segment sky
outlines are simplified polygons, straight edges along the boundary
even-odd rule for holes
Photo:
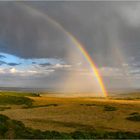
[[[0,2],[0,87],[27,87],[46,88],[50,88],[55,90],[80,91],[88,92],[99,91],[99,86],[96,77],[91,70],[91,68],[83,55],[70,38],[70,36],[65,32],[68,32],[79,41],[97,66],[103,80],[104,84],[107,89],[140,89],[140,79],[140,2],[104,2],[98,1],[79,2],[73,1],[53,2],[49,1],[35,2],[14,2]],[[59,28],[60,25],[63,29]]]

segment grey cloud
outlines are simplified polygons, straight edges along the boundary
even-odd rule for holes
[[[0,49],[1,52],[3,52],[16,55],[20,57],[27,58],[40,58],[53,57],[59,58],[63,57],[68,54],[67,53],[68,49],[66,48],[68,47],[67,38],[64,33],[63,33],[53,25],[47,20],[45,18],[35,15],[35,16],[29,11],[25,9],[27,8],[22,8],[22,4],[17,4],[14,2],[9,3],[1,6],[0,11],[0,40],[2,43]]]
[[[118,47],[122,55],[127,54],[125,57],[137,55],[139,55],[140,35],[140,29],[137,27],[131,27],[130,25],[126,24],[126,20],[122,19],[121,12],[127,13],[126,7],[132,7],[138,4],[135,2],[98,2],[94,1],[88,2],[46,2],[26,2],[23,4],[30,6],[35,9],[47,15],[47,14],[59,23],[68,31],[78,39],[88,52],[92,58],[98,66],[120,66],[122,62],[118,61],[118,57],[116,52],[114,48]],[[0,51],[13,54],[21,57],[28,58],[36,58],[51,57],[66,58],[70,48],[68,41],[68,38],[61,30],[57,28],[47,20],[42,17],[37,15],[28,9],[28,10],[23,6],[22,8],[22,3],[12,2],[1,6],[0,13],[0,20],[1,24],[0,39],[6,44],[0,48]],[[134,41],[138,43],[134,46]]]
[[[16,66],[22,64],[20,63],[6,63],[7,65],[12,66]]]
[[[53,64],[49,63],[43,63],[39,64],[41,67],[51,66]]]
[[[134,7],[139,3],[137,2],[64,2],[58,3],[60,2],[53,3],[48,3],[46,6],[44,3],[36,4],[32,4],[32,5],[37,7],[37,10],[42,11],[42,12],[47,14],[54,19],[59,23],[68,31],[71,33],[81,42],[98,66],[106,65],[111,66],[120,66],[122,62],[120,62],[119,63],[117,54],[114,48],[118,47],[118,49],[127,60],[128,55],[131,56],[136,55],[140,55],[139,52],[139,47],[140,43],[139,40],[140,32],[139,27],[132,26],[128,25],[126,21],[122,16],[123,13],[119,13],[121,12],[119,11],[127,13],[127,12],[124,7],[128,7],[132,8]],[[134,45],[134,43],[135,42],[138,44]],[[123,9],[122,11],[119,9]]]
[[[67,59],[69,52],[74,53],[76,49],[72,48],[70,43],[71,43],[68,36],[54,25],[42,16],[38,16],[37,13],[25,8],[22,4],[28,5],[47,16],[48,15],[64,27],[64,29],[72,34],[84,47],[91,56],[94,61],[98,67],[103,67],[118,68],[124,74],[130,71],[123,64],[127,64],[132,67],[136,73],[139,73],[139,65],[135,66],[132,66],[133,63],[137,64],[140,60],[140,25],[138,24],[140,19],[136,16],[135,11],[133,8],[139,11],[137,6],[140,2],[99,2],[95,1],[81,2],[76,2],[72,1],[66,2],[51,2],[49,1],[33,2],[28,2],[19,3],[13,2],[0,2],[0,52],[2,52],[15,55],[21,58],[29,59],[30,58],[63,58],[62,60]],[[56,85],[62,78],[62,82],[68,71],[63,69],[59,69],[50,76],[46,77],[39,77],[39,80],[36,81],[34,77],[24,80],[26,86],[28,80],[29,84],[33,80],[36,86],[40,84]],[[121,87],[123,86],[127,88],[128,84],[124,78],[117,79],[105,76],[104,78],[107,85],[112,87],[116,85]],[[31,63],[38,67],[38,65],[45,69],[45,66],[52,66],[47,63],[43,63],[39,64],[35,62]],[[138,23],[131,24],[133,19]],[[135,57],[133,61],[129,61],[131,57]],[[5,64],[5,62],[0,61],[0,65]],[[137,72],[135,71],[136,66]],[[126,14],[127,18],[124,16]]]
[[[33,6],[45,13],[49,15],[54,19],[60,23],[65,29],[71,33],[84,45],[86,49],[98,66],[119,66],[119,68],[122,62],[123,64],[122,60],[118,60],[118,55],[115,50],[116,46],[120,52],[125,56],[127,61],[129,55],[129,57],[136,55],[139,55],[140,37],[139,39],[140,33],[140,28],[136,26],[132,26],[127,24],[127,22],[122,16],[123,13],[129,14],[125,8],[127,7],[131,8],[135,7],[140,3],[138,2],[59,2],[56,2],[52,3],[48,3],[48,6],[43,3],[37,4],[33,4]],[[134,43],[135,42],[138,44],[134,45]],[[131,13],[133,18],[133,13]]]

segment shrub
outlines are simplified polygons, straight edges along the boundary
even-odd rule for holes
[[[138,115],[140,113],[136,112],[134,112],[130,114],[128,115]]]
[[[86,106],[96,106],[96,104],[81,104],[79,105]]]
[[[118,109],[115,107],[106,105],[105,107],[104,105],[104,111],[116,111]]]
[[[8,131],[8,128],[6,124],[2,123],[0,123],[0,134],[3,135]]]
[[[9,118],[7,116],[0,114],[0,123],[5,123]]]
[[[0,134],[3,135],[8,131],[7,121],[9,118],[7,116],[0,114]]]
[[[139,122],[140,120],[140,114],[136,114],[132,116],[126,118],[127,120]]]

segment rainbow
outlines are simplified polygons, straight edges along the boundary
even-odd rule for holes
[[[99,84],[104,97],[107,97],[107,91],[106,90],[101,76],[96,65],[95,64],[88,53],[85,49],[81,44],[81,43],[77,41],[78,40],[74,38],[71,34],[67,32],[67,33],[71,38],[72,40],[79,49],[82,54],[83,54],[90,66],[93,72],[96,77],[97,80]]]
[[[35,15],[42,17],[51,23],[56,27],[65,33],[71,40],[80,51],[83,55],[89,64],[93,72],[93,73],[97,80],[101,90],[104,97],[107,97],[107,92],[105,87],[101,76],[96,65],[95,64],[88,53],[82,45],[70,32],[66,31],[64,27],[53,19],[46,14],[43,13],[33,8],[22,3],[21,5],[21,3],[17,5],[22,7],[20,8],[27,8],[25,9],[33,14],[37,14]]]

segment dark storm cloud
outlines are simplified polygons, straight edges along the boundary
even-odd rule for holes
[[[140,30],[139,26],[136,26],[137,19],[132,18],[136,13],[134,11],[140,8],[135,6],[139,4],[138,2],[99,2],[95,1],[87,2],[50,2],[44,1],[46,2],[23,2],[25,3],[7,2],[8,3],[1,2],[0,13],[0,38],[1,42],[0,51],[3,52],[13,54],[26,59],[29,58],[40,58],[51,57],[66,58],[69,51],[67,42],[68,38],[64,33],[47,20],[41,16],[38,16],[36,12],[33,12],[21,5],[24,4],[30,6],[38,11],[50,16],[64,27],[68,31],[77,38],[86,49],[93,59],[97,65],[101,67],[104,66],[120,67],[122,62],[119,60],[118,62],[118,55],[115,50],[116,46],[125,58],[126,61],[129,56],[139,56],[140,36]],[[136,61],[140,61],[139,57]],[[134,22],[130,21],[133,20]]]
[[[0,46],[0,51],[6,53],[12,54],[20,57],[27,58],[41,58],[52,57],[57,58],[64,57],[67,53],[66,45],[67,43],[67,37],[47,20],[39,16],[35,15],[35,16],[29,11],[23,8],[22,7],[22,3],[19,7],[17,3],[17,5],[13,2],[10,3],[1,5],[0,10],[0,41],[2,42]]]
[[[95,62],[100,66],[120,66],[122,62],[119,62],[117,54],[114,48],[117,47],[127,60],[127,55],[132,56],[139,55],[140,50],[139,45],[140,47],[140,30],[139,26],[135,26],[135,22],[137,20],[133,20],[133,16],[139,18],[139,14],[136,15],[135,11],[140,7],[136,7],[140,2],[100,2],[89,2],[48,2],[45,6],[45,3],[35,2],[37,3],[32,5],[42,12],[47,14],[54,19],[59,23],[68,31],[74,35],[85,47],[92,57]],[[134,26],[129,22],[133,21]],[[124,17],[128,17],[129,21]]]
[[[31,2],[0,2],[0,53],[10,54],[17,57],[12,57],[14,61],[2,61],[4,57],[0,55],[0,85],[30,87],[53,87],[57,88],[58,83],[61,81],[63,87],[65,82],[65,79],[69,73],[73,73],[75,69],[69,65],[53,63],[43,63],[46,62],[52,62],[50,61],[42,61],[42,63],[34,60],[33,58],[58,58],[65,62],[65,60],[70,52],[74,54],[76,49],[71,48],[69,37],[64,32],[49,21],[46,17],[48,15],[61,25],[62,25],[64,29],[72,34],[85,48],[95,62],[102,74],[107,87],[111,88],[116,86],[120,88],[129,87],[126,74],[135,75],[140,75],[140,27],[140,2],[103,2],[93,1],[83,2],[81,1],[77,2],[75,1],[61,2],[41,1],[35,2],[29,1]],[[27,69],[23,69],[19,66],[21,69],[16,68],[13,66],[20,65],[18,58],[24,60],[23,65],[30,59],[31,63]],[[138,80],[133,81],[134,87],[139,87],[140,83],[140,76]],[[3,65],[8,65],[14,67],[4,69]],[[43,12],[43,16],[42,16],[35,11]],[[26,8],[25,5],[33,8]],[[8,62],[17,62],[15,63],[6,63]],[[77,73],[82,74],[79,70]]]

